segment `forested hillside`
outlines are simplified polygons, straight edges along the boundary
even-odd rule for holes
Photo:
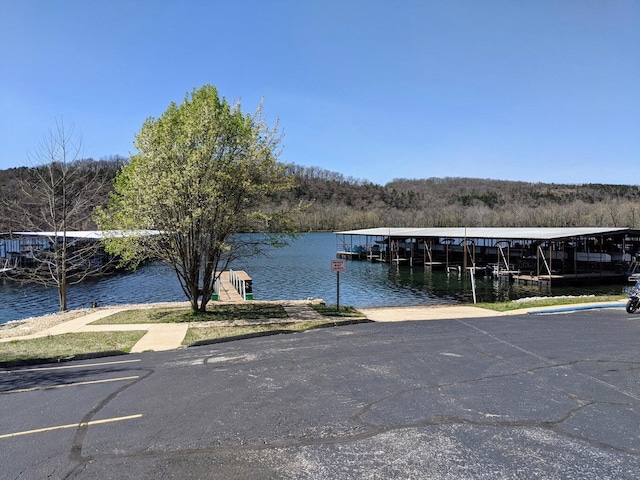
[[[295,190],[273,199],[271,207],[277,209],[285,205],[304,203],[308,205],[304,212],[297,217],[298,228],[302,231],[331,231],[382,226],[399,227],[472,226],[546,226],[550,227],[589,226],[639,227],[640,222],[640,190],[639,186],[594,184],[576,185],[548,184],[464,178],[396,179],[382,186],[315,167],[303,167],[291,164],[288,172],[296,177]],[[8,200],[19,199],[30,169],[25,167],[0,171],[0,231],[20,230],[22,221],[9,206]],[[100,168],[109,185],[125,159],[116,157],[97,161],[85,159],[83,168]],[[97,195],[95,204],[105,204],[109,195],[106,188]],[[85,221],[81,224],[72,223],[71,229],[90,229],[96,226]]]
[[[106,205],[115,176],[127,159],[119,156],[112,156],[98,160],[90,158],[64,164],[52,164],[35,167],[22,167],[4,170],[0,170],[0,233],[10,231],[31,230],[48,231],[53,229],[51,218],[54,210],[60,210],[65,195],[74,206],[65,208],[68,215],[66,219],[68,230],[91,230],[96,228],[92,218],[94,207]],[[60,181],[63,170],[68,180]]]

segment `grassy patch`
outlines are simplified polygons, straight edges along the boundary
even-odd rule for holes
[[[98,332],[74,333],[24,340],[16,340],[0,343],[0,362],[6,362],[41,358],[48,359],[66,358],[76,355],[108,351],[118,351],[129,352],[134,345],[147,331],[113,332]]]
[[[313,304],[310,306],[319,313],[325,316],[337,317],[356,318],[363,318],[365,314],[363,314],[354,308],[350,306],[340,306],[339,312],[335,305]]]
[[[189,328],[182,343],[184,345],[189,345],[198,341],[219,339],[279,331],[296,332],[307,330],[325,325],[330,325],[336,322],[328,320],[320,321],[298,322],[292,322],[256,325],[237,326],[201,327],[195,327]]]
[[[123,324],[168,323],[220,321],[247,320],[258,320],[287,318],[287,314],[282,305],[276,304],[247,303],[243,304],[219,305],[209,306],[207,312],[194,312],[187,308],[165,308],[143,309],[134,309],[116,313],[92,323],[98,325]]]
[[[552,297],[528,300],[523,300],[492,303],[479,303],[474,306],[501,312],[530,308],[536,308],[550,306],[554,306],[589,303],[602,302],[612,302],[621,300],[626,297],[615,295],[611,296],[600,296],[578,297]]]

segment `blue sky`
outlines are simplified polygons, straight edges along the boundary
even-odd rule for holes
[[[180,102],[191,89],[212,83],[229,100],[241,99],[244,111],[253,112],[262,97],[269,121],[278,118],[285,133],[281,161],[339,172],[346,176],[383,184],[395,178],[472,177],[539,182],[637,184],[640,147],[640,0],[275,0],[183,1],[153,0],[0,0],[0,169],[29,165],[29,158],[58,119],[81,135],[87,157],[134,154],[132,142],[147,116],[160,116],[172,100]]]

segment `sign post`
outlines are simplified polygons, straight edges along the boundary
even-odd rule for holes
[[[331,271],[335,271],[337,276],[337,291],[336,296],[337,300],[336,302],[337,310],[339,313],[340,300],[339,302],[340,280],[340,272],[345,270],[345,265],[346,263],[344,259],[336,259],[331,261]]]

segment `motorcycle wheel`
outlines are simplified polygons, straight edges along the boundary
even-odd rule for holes
[[[638,303],[640,302],[636,299],[629,299],[626,305],[626,309],[627,313],[632,314],[636,312],[638,308]]]

